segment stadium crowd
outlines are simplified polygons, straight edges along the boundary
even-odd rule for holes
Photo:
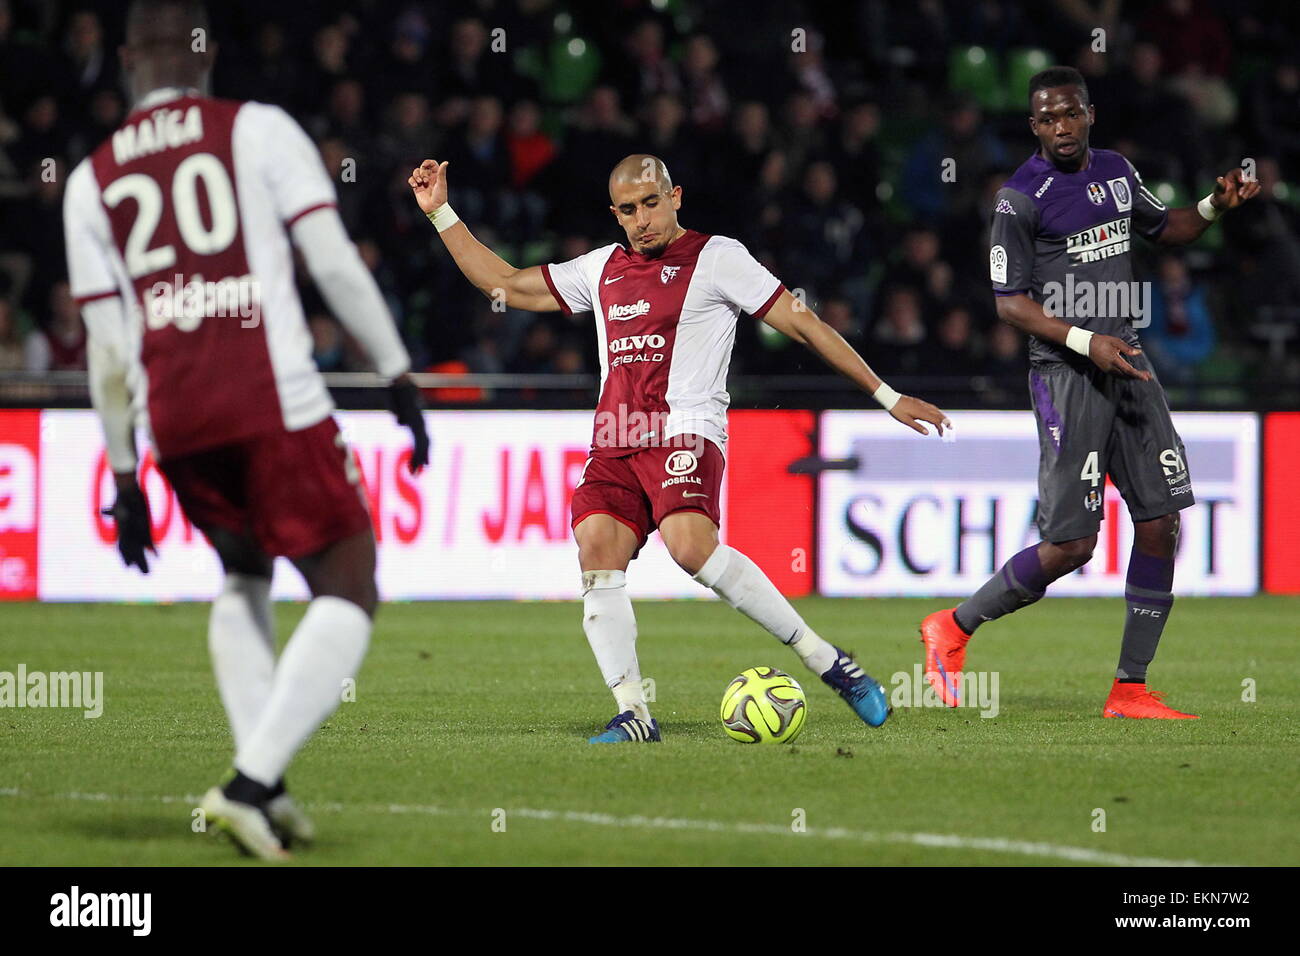
[[[426,156],[449,161],[452,203],[476,233],[515,265],[564,260],[622,236],[607,208],[606,174],[628,152],[658,153],[684,191],[682,221],[690,228],[737,237],[886,374],[903,382],[936,375],[974,381],[971,401],[1022,403],[1027,359],[1018,332],[996,320],[988,281],[986,233],[995,190],[1035,147],[1025,121],[1027,76],[1052,62],[1074,64],[1086,75],[1097,115],[1091,144],[1124,152],[1167,204],[1194,204],[1224,171],[1250,156],[1264,192],[1183,254],[1139,243],[1139,277],[1152,281],[1151,324],[1142,337],[1168,386],[1300,379],[1300,25],[1289,5],[1256,0],[1056,0],[1033,4],[994,0],[756,4],[739,0],[479,0],[408,2],[321,0],[290,5],[230,0],[210,5],[219,53],[212,93],[280,104],[309,130],[337,181],[340,211],[388,301],[419,369],[528,373],[593,372],[598,364],[588,319],[495,310],[463,279],[410,197],[405,177]],[[60,204],[66,173],[119,123],[127,109],[116,55],[125,3],[0,0],[0,370],[84,369],[84,332],[66,285]],[[734,368],[743,375],[817,374],[816,358],[746,318],[740,325]],[[359,352],[314,293],[304,287],[317,364],[326,372],[364,367]]]

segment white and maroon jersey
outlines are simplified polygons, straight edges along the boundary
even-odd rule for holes
[[[142,100],[118,130],[73,170],[66,187],[64,212],[71,290],[79,305],[105,297],[121,297],[128,326],[125,335],[158,457],[163,460],[273,431],[303,429],[319,422],[332,412],[333,404],[312,359],[312,342],[295,287],[289,228],[300,217],[336,202],[335,191],[313,143],[289,115],[274,105],[207,98],[178,90],[159,90]]]
[[[592,455],[612,458],[680,434],[698,434],[723,448],[726,440],[727,376],[738,314],[743,311],[763,318],[785,287],[736,240],[688,230],[656,259],[629,252],[618,243],[606,246],[564,263],[541,266],[547,285],[565,314],[594,311],[599,344],[601,385],[592,445]]]

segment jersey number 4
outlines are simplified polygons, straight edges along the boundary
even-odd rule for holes
[[[1099,466],[1099,452],[1095,450],[1089,452],[1086,458],[1080,474],[1080,479],[1090,481],[1091,486],[1095,488],[1100,482],[1102,477]]]
[[[198,153],[185,158],[176,168],[171,183],[172,208],[181,238],[192,253],[215,256],[229,247],[237,234],[238,212],[231,180],[220,160],[210,153]],[[114,209],[126,199],[136,200],[137,212],[125,244],[124,259],[128,274],[133,279],[172,267],[177,261],[176,248],[170,244],[149,248],[163,215],[163,190],[154,177],[141,173],[132,173],[117,179],[104,190],[103,198],[107,208]],[[206,194],[211,220],[211,227],[204,224],[199,205],[198,184],[201,179]]]

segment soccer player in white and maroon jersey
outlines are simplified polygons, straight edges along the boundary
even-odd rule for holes
[[[236,745],[233,776],[202,799],[208,823],[260,858],[283,858],[285,839],[310,840],[312,825],[284,789],[283,774],[294,755],[338,705],[342,682],[356,674],[367,651],[376,601],[374,534],[355,465],[331,416],[333,404],[311,357],[311,341],[294,284],[290,239],[299,248],[324,298],[388,379],[397,417],[413,432],[412,472],[427,462],[428,448],[417,389],[405,375],[410,362],[382,298],[336,214],[334,187],[311,140],[281,108],[203,95],[215,48],[195,52],[195,31],[208,29],[203,7],[187,0],[136,1],[130,9],[121,57],[135,105],[121,127],[70,173],[64,209],[70,283],[88,327],[91,398],[101,418],[118,492],[113,509],[122,557],[147,573],[151,537],[147,502],[137,482],[133,419],[148,424],[157,460],[189,520],[203,532],[219,554],[226,575],[209,621],[209,651]],[[276,661],[270,595],[273,557],[291,558],[313,593],[305,615]]]
[[[591,454],[573,498],[572,517],[582,573],[585,633],[619,711],[592,743],[660,740],[659,727],[647,708],[636,651],[636,623],[625,585],[627,567],[656,526],[675,562],[788,646],[870,726],[880,726],[890,713],[884,690],[845,653],[812,630],[754,562],[718,540],[719,498],[729,398],[725,386],[738,313],[746,311],[802,344],[877,399],[900,422],[926,435],[925,421],[941,430],[951,424],[936,406],[891,390],[838,334],[805,307],[736,240],[685,229],[678,222],[682,188],[674,185],[661,159],[634,154],[622,160],[609,176],[610,210],[625,231],[629,245],[610,244],[565,263],[516,270],[476,240],[447,203],[447,164],[426,159],[407,181],[464,275],[486,295],[528,311],[595,312],[602,381]]]

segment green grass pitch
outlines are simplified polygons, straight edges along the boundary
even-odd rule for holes
[[[572,603],[435,603],[384,605],[353,702],[344,703],[289,770],[290,786],[316,818],[321,840],[294,857],[298,864],[1045,864],[1186,861],[1214,864],[1300,864],[1296,801],[1300,788],[1300,647],[1296,640],[1300,599],[1180,599],[1152,673],[1152,685],[1201,721],[1105,721],[1098,716],[1113,674],[1125,605],[1118,599],[1053,599],[984,628],[972,643],[967,667],[999,674],[999,715],[985,720],[972,709],[899,708],[884,729],[870,730],[758,627],[717,601],[638,603],[642,671],[654,680],[665,744],[590,747],[585,742],[614,712],[580,628],[580,606]],[[0,864],[223,864],[244,863],[229,844],[191,831],[191,799],[220,778],[230,761],[230,739],[206,658],[206,605],[17,605],[0,608],[0,671],[103,671],[105,712],[96,720],[67,709],[0,709]],[[916,622],[941,601],[808,599],[798,607],[818,632],[856,651],[864,667],[884,682],[920,660]],[[738,671],[760,663],[788,669],[809,692],[809,722],[794,746],[743,746],[724,737],[716,711],[723,689]],[[303,613],[303,604],[276,607],[281,641]],[[1255,702],[1242,701],[1245,679],[1255,681]]]

